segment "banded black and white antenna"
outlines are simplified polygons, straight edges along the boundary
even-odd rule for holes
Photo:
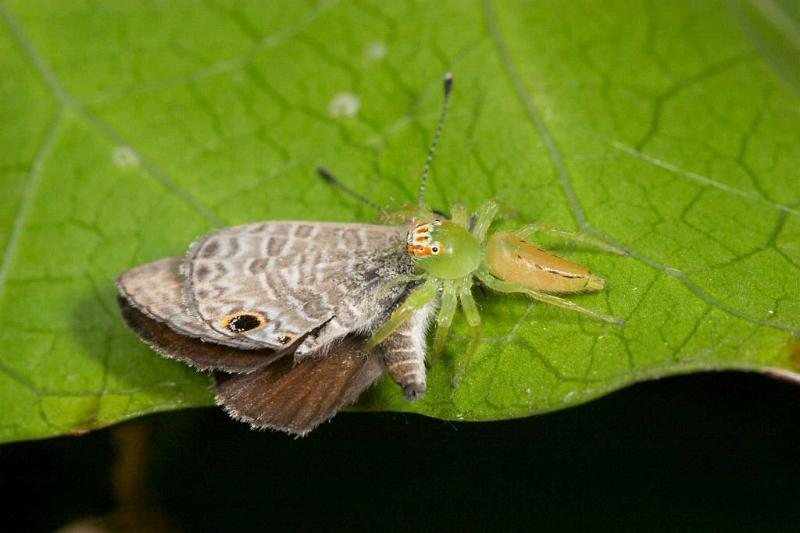
[[[365,196],[358,193],[350,188],[333,175],[333,173],[323,166],[319,166],[317,169],[319,176],[327,183],[340,189],[341,191],[355,199],[373,208],[382,213],[386,210]]]
[[[443,84],[444,92],[444,98],[440,115],[436,131],[428,153],[426,163],[423,171],[418,201],[420,205],[424,205],[424,199],[426,186],[432,165],[433,158],[440,138],[447,115],[448,106],[453,84],[453,77],[451,73],[447,73],[444,78]]]
[[[448,107],[453,84],[453,77],[451,73],[447,73],[444,77],[443,83],[444,97],[441,112],[434,137],[428,153],[422,176],[418,199],[420,205],[424,205],[425,190],[428,178],[430,173],[435,152],[446,120]],[[329,170],[322,166],[317,167],[318,175],[327,183],[339,189],[349,196],[373,208],[382,213],[386,213],[385,209],[365,196],[358,193],[346,185],[341,181]]]

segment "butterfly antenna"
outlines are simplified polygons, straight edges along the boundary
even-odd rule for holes
[[[424,206],[424,199],[427,180],[431,169],[433,159],[439,140],[446,119],[450,95],[453,84],[453,77],[451,73],[447,73],[444,78],[444,98],[436,132],[432,143],[428,153],[427,158],[422,177],[419,195],[419,204]]]
[[[333,175],[333,173],[326,168],[321,166],[317,167],[317,172],[323,180],[329,184],[338,188],[345,193],[353,198],[370,206],[380,212],[386,212],[383,208],[368,198],[358,193],[351,189]]]

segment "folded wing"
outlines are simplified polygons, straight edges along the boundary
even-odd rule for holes
[[[259,349],[247,350],[203,340],[211,338],[217,341],[217,333],[208,329],[205,323],[191,316],[183,304],[178,272],[180,258],[170,258],[139,267],[123,274],[117,281],[120,292],[118,300],[124,318],[129,327],[163,356],[180,360],[202,370],[219,369],[231,372],[250,372],[277,359],[282,354],[272,349]]]
[[[271,428],[302,436],[333,416],[343,407],[356,401],[362,391],[375,382],[382,375],[383,367],[379,358],[362,350],[363,340],[347,338],[333,347],[326,357],[304,359],[296,363],[292,358],[283,358],[250,374],[237,374],[215,373],[217,400],[233,417],[245,421],[258,428]]]
[[[266,222],[229,228],[212,234],[195,243],[183,261],[182,270],[185,276],[184,299],[193,312],[213,330],[229,339],[280,349],[324,325],[341,334],[367,326],[381,315],[384,308],[402,295],[405,286],[399,286],[382,292],[382,287],[396,275],[413,273],[414,262],[401,251],[406,231],[398,227],[375,225],[299,222]],[[264,318],[259,327],[244,331],[231,331],[228,320],[242,313]]]
[[[159,260],[130,269],[117,278],[116,283],[119,294],[127,304],[153,319],[163,322],[176,332],[189,337],[200,338],[214,342],[245,349],[259,348],[259,344],[247,339],[233,339],[214,330],[193,311],[184,299],[184,278],[180,270],[183,258],[173,257]]]

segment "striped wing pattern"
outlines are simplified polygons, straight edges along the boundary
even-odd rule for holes
[[[414,272],[413,260],[400,251],[405,237],[404,228],[374,225],[295,222],[271,222],[234,227],[207,236],[192,247],[183,262],[185,302],[207,325],[221,335],[278,349],[284,347],[286,339],[296,339],[325,325],[343,333],[366,328],[381,316],[382,310],[400,296],[403,286],[382,292],[383,285],[398,275]],[[222,319],[240,312],[255,312],[267,318],[266,326],[251,331],[235,333],[228,330]]]

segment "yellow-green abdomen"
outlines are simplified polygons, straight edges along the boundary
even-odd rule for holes
[[[515,283],[537,290],[549,293],[573,293],[600,290],[605,286],[604,280],[594,274],[587,268],[545,251],[529,242],[509,232],[497,232],[490,237],[487,244],[485,260],[493,275],[503,280]]]

